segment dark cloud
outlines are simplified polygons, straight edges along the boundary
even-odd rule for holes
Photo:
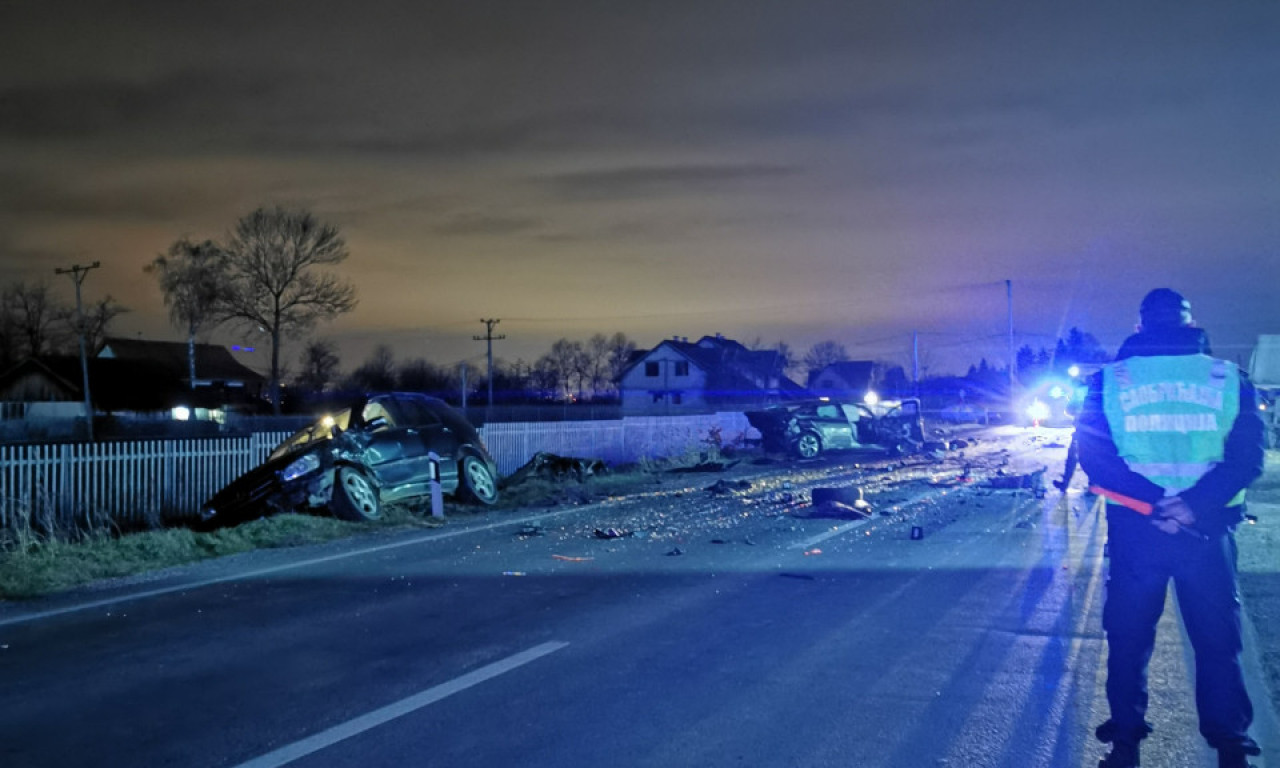
[[[28,247],[20,244],[4,234],[0,234],[0,265],[4,265],[0,276],[6,282],[25,280],[42,280],[46,282],[52,282],[54,266],[72,263],[78,259],[83,260],[84,254],[78,251]]]
[[[230,72],[182,71],[146,80],[109,79],[94,77],[71,81],[13,86],[0,90],[0,135],[23,139],[52,139],[124,137],[139,145],[178,138],[189,144],[192,137],[216,137],[250,105],[267,101],[274,89],[265,79]]]
[[[539,220],[527,217],[500,216],[482,213],[471,212],[456,214],[446,221],[433,227],[432,231],[438,234],[448,236],[501,235],[522,232],[536,229],[542,224]]]
[[[631,166],[592,171],[581,171],[550,175],[539,180],[567,199],[617,199],[663,197],[681,197],[714,189],[725,190],[761,181],[782,178],[799,173],[801,169],[793,166],[744,163],[740,164],[703,164]]]
[[[81,169],[69,168],[56,175],[39,176],[30,172],[0,173],[0,216],[16,222],[26,217],[101,218],[125,218],[135,220],[165,221],[183,217],[195,211],[230,207],[236,198],[235,192],[211,181],[207,184],[193,184],[187,175],[176,174],[167,179],[126,180],[102,175],[100,169]]]

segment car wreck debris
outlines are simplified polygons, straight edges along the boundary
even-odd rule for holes
[[[476,430],[462,414],[438,399],[415,393],[364,394],[335,414],[327,415],[283,441],[263,463],[226,486],[203,504],[195,528],[207,531],[277,513],[326,510],[338,518],[360,522],[379,519],[384,504],[419,504],[430,499],[434,489],[489,506],[498,500],[497,467]]]
[[[624,530],[612,528],[600,529],[598,528],[594,530],[594,537],[601,539],[614,539],[628,537],[636,535],[633,531]]]
[[[760,432],[766,450],[787,451],[802,459],[813,459],[828,451],[866,449],[885,451],[892,455],[917,452],[925,442],[921,404],[917,398],[883,402],[874,406],[865,404],[824,399],[786,404],[744,413],[749,423]]]
[[[607,467],[603,460],[562,456],[547,452],[538,452],[533,455],[528,462],[515,471],[507,480],[507,484],[514,484],[532,477],[561,481],[571,479],[581,482],[588,477],[606,473]]]
[[[1043,467],[1030,473],[1024,474],[1006,474],[1000,473],[988,479],[988,487],[1002,489],[1028,489],[1034,491],[1038,489],[1043,490],[1043,477],[1048,467]]]

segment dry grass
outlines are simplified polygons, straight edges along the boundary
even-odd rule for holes
[[[182,527],[121,534],[108,524],[95,530],[50,535],[25,529],[11,532],[8,545],[0,553],[0,599],[26,599],[106,579],[121,577],[253,550],[309,545],[377,530],[440,526],[438,521],[403,508],[389,507],[380,521],[369,523],[350,523],[327,517],[293,514],[280,515],[209,533],[198,533]]]
[[[209,533],[199,533],[183,528],[160,529],[124,533],[108,518],[90,515],[59,525],[28,521],[19,526],[0,530],[0,599],[26,599],[91,583],[258,549],[301,546],[383,530],[431,527],[443,524],[420,509],[392,506],[384,509],[382,519],[369,523],[350,523],[327,517],[292,514],[279,515]],[[721,457],[717,446],[699,443],[674,458],[650,461],[582,478],[529,478],[517,484],[504,486],[495,511],[586,503],[607,498],[646,492],[662,485],[667,472]],[[483,508],[449,506],[448,515],[482,512]]]

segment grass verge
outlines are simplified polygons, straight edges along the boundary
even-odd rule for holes
[[[83,534],[78,541],[71,542],[58,538],[31,539],[0,553],[0,600],[28,599],[105,579],[117,578],[259,549],[290,547],[318,543],[374,531],[439,526],[441,522],[403,509],[389,508],[381,520],[369,523],[352,523],[331,518],[297,514],[279,515],[208,533],[197,533],[183,527],[115,535],[106,530]]]
[[[16,544],[0,550],[0,601],[29,599],[107,579],[118,578],[259,549],[304,546],[376,531],[433,527],[448,523],[402,507],[387,507],[379,522],[353,523],[326,517],[297,514],[278,515],[209,533],[198,533],[181,527],[123,534],[115,533],[108,524],[92,532],[78,532],[73,536],[36,537],[29,534],[19,536]],[[662,487],[665,471],[680,464],[652,463],[583,478],[554,480],[534,477],[503,489],[496,511],[586,503],[612,497],[631,495]],[[478,508],[451,507],[447,515],[474,513]]]

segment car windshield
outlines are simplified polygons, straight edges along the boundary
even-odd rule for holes
[[[305,428],[292,435],[275,448],[269,458],[273,459],[292,452],[315,442],[331,438],[334,425],[341,430],[348,429],[351,413],[351,409],[345,409],[334,414],[327,414]]]

